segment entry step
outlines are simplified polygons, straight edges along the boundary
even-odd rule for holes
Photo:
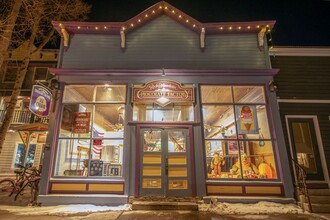
[[[195,202],[177,202],[159,201],[133,201],[132,204],[132,210],[183,210],[198,211],[198,204]]]

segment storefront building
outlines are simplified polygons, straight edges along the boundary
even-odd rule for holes
[[[165,2],[159,2],[126,22],[102,23],[74,22],[53,22],[54,26],[63,37],[58,67],[50,70],[61,84],[56,110],[50,117],[49,135],[46,141],[50,148],[45,151],[43,171],[39,201],[44,204],[69,203],[121,204],[127,203],[129,196],[166,196],[189,197],[214,195],[223,196],[255,196],[293,198],[293,186],[275,93],[269,86],[278,70],[271,68],[265,34],[274,26],[275,21],[224,23],[201,23]]]

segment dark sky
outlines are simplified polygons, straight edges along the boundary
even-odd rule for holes
[[[272,33],[273,42],[274,46],[330,46],[330,0],[166,0],[170,4],[201,22],[251,21],[262,20],[275,20],[277,21]],[[84,0],[93,6],[89,21],[115,22],[128,20],[159,1],[155,0]]]

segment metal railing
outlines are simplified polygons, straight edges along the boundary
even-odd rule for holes
[[[306,180],[307,174],[306,172],[300,164],[299,166],[299,163],[292,158],[291,157],[292,164],[295,174],[295,186],[297,194],[296,196],[298,201],[300,201],[300,195],[302,195],[304,196],[304,200],[308,202],[309,211],[312,212],[312,207],[310,199],[307,185]],[[304,210],[304,206],[302,203],[302,207]]]
[[[31,111],[27,110],[15,110],[11,122],[11,124],[20,125],[24,124],[37,123],[43,123],[48,124],[48,117],[39,117],[33,114]],[[3,121],[5,116],[6,110],[0,110],[0,125]]]

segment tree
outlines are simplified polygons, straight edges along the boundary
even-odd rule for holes
[[[23,82],[26,75],[30,60],[33,54],[39,51],[48,43],[54,40],[56,36],[53,28],[51,24],[51,20],[59,20],[63,21],[70,20],[85,20],[90,10],[90,6],[85,3],[81,0],[13,0],[6,2],[11,4],[10,10],[18,10],[14,8],[16,1],[23,1],[17,17],[11,21],[16,23],[15,24],[12,29],[12,33],[10,44],[17,46],[18,42],[27,41],[27,47],[23,61],[20,65],[14,85],[12,94],[6,110],[6,113],[0,129],[0,154],[5,138],[6,134],[9,128],[11,120],[13,116],[18,97],[20,93]],[[38,48],[32,51],[34,45]],[[1,43],[5,39],[1,38]],[[11,11],[7,14],[12,14]]]

